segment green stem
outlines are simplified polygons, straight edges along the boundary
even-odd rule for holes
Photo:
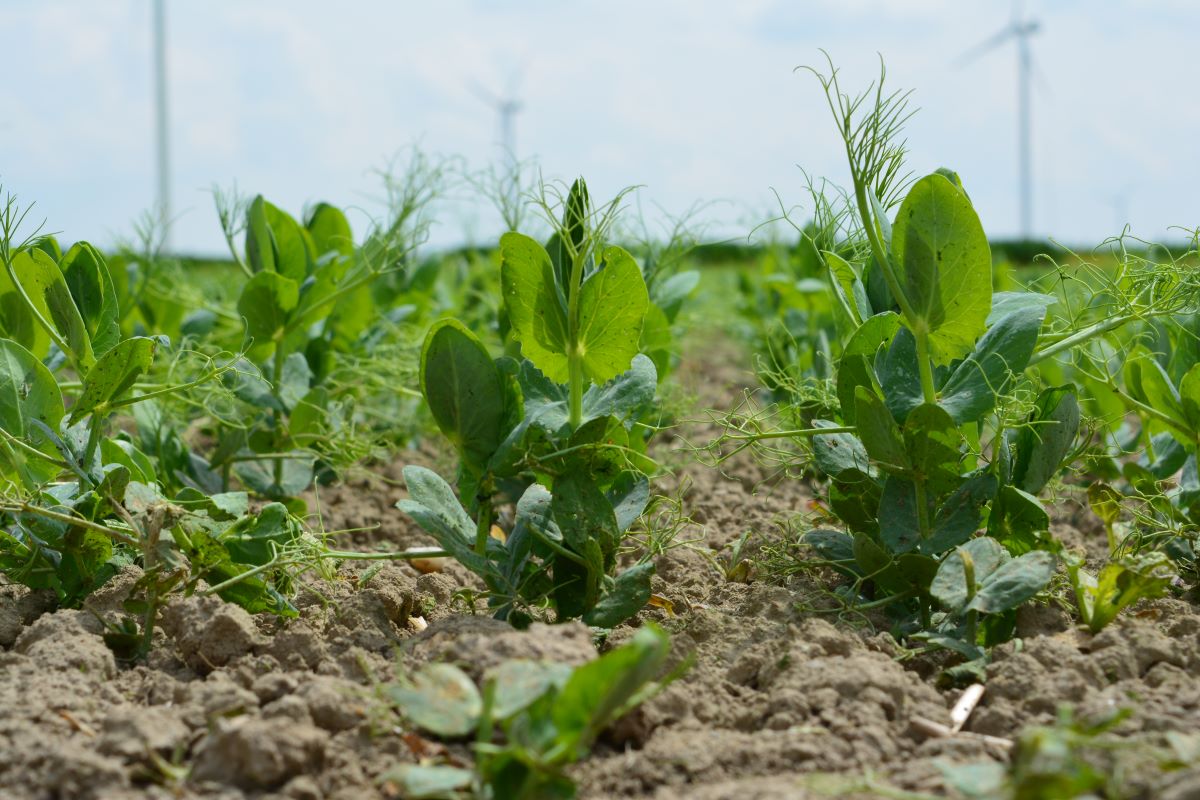
[[[1034,353],[1027,364],[1032,366],[1048,358],[1052,358],[1062,352],[1067,351],[1090,339],[1120,327],[1132,321],[1139,319],[1146,319],[1159,314],[1148,313],[1140,316],[1130,314],[1120,315],[1095,323],[1072,334]]]
[[[0,504],[0,510],[9,513],[20,513],[36,515],[68,525],[77,526],[103,533],[119,543],[137,547],[139,542],[128,534],[109,527],[83,518],[57,512],[37,506],[22,502]]]
[[[95,453],[98,446],[103,425],[104,416],[93,413],[89,421],[89,434],[85,449],[83,464],[83,468],[85,472],[90,470]]]
[[[480,503],[480,508],[477,520],[477,528],[475,546],[475,553],[480,556],[486,557],[487,549],[487,542],[490,535],[492,520],[492,510],[490,502],[485,501]]]
[[[281,384],[284,361],[283,338],[281,335],[276,343],[273,365],[272,393],[278,403],[273,412],[273,417],[276,441],[280,441],[283,423],[282,413]],[[282,496],[283,475],[285,459],[281,458],[274,459],[273,480],[276,489]]]
[[[957,552],[962,561],[964,570],[964,577],[966,584],[966,605],[969,606],[977,592],[973,560],[968,551],[960,547]],[[968,642],[973,646],[977,644],[977,626],[978,612],[974,610],[968,610],[965,615],[966,637]]]
[[[928,404],[936,404],[937,399],[933,375],[932,362],[929,354],[928,335],[923,322],[913,329],[914,336],[916,343],[917,358],[924,401]]]
[[[569,422],[572,430],[577,429],[582,421],[582,401],[584,382],[581,346],[579,339],[579,299],[583,269],[586,254],[586,250],[573,254],[570,282],[567,288],[568,294],[568,354],[569,412]]]

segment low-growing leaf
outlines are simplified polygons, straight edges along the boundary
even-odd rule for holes
[[[1014,609],[1044,589],[1053,576],[1057,563],[1057,558],[1053,553],[1043,550],[1036,550],[1007,561],[980,581],[978,592],[966,608],[987,614],[994,614]]]
[[[33,421],[39,422],[51,431],[57,431],[65,412],[61,391],[51,372],[28,350],[12,340],[0,339],[0,428],[24,443],[45,454],[48,459],[42,460],[29,453],[0,440],[0,474],[18,474],[29,487],[48,481],[58,473],[59,467],[48,461],[58,455],[53,443]]]
[[[966,608],[970,592],[967,585],[963,554],[971,559],[976,587],[980,586],[990,575],[998,570],[1011,558],[1002,545],[994,539],[985,536],[970,540],[944,558],[930,587],[930,594],[949,611],[960,614]]]
[[[409,720],[423,729],[445,738],[456,738],[468,735],[476,729],[483,706],[479,692],[473,681],[460,669],[452,664],[432,663],[424,666],[411,677],[411,685],[392,687],[389,692],[391,698]]]
[[[647,562],[627,568],[617,576],[611,589],[604,593],[594,607],[582,615],[583,621],[590,626],[601,628],[613,628],[631,617],[643,608],[649,602],[651,594],[651,578],[655,570],[653,562]]]
[[[238,312],[246,321],[248,335],[260,344],[274,341],[282,333],[299,301],[299,284],[289,277],[272,271],[258,272],[245,284],[237,304]]]
[[[1017,437],[1016,454],[1012,477],[1013,483],[1025,492],[1036,495],[1057,472],[1072,448],[1079,428],[1081,412],[1074,388],[1070,385],[1043,390],[1039,396],[1027,424]]]
[[[911,466],[900,431],[893,416],[876,393],[860,385],[855,391],[856,425],[866,451],[887,472],[906,472]]]

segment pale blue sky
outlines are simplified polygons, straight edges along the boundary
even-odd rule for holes
[[[321,199],[377,213],[377,183],[370,171],[411,141],[480,166],[496,156],[497,116],[472,91],[473,81],[499,91],[516,72],[525,109],[516,120],[518,152],[539,159],[548,177],[586,176],[599,196],[631,183],[644,184],[643,198],[678,213],[697,200],[727,200],[709,209],[715,235],[742,236],[772,212],[772,187],[791,203],[805,201],[799,166],[842,181],[845,173],[838,142],[816,82],[793,67],[822,61],[817,48],[829,49],[851,86],[871,77],[882,52],[894,86],[912,88],[922,111],[909,127],[912,168],[921,174],[946,164],[960,172],[991,236],[1011,236],[1017,229],[1015,162],[1015,49],[1008,44],[960,68],[957,56],[1010,22],[1010,3],[975,0],[742,0],[722,3],[690,0],[355,2],[333,3],[304,0],[168,0],[175,245],[190,252],[219,253],[224,249],[207,188],[216,183],[262,193],[293,212]],[[1200,63],[1196,51],[1200,4],[1187,0],[1064,0],[1027,4],[1043,27],[1033,46],[1040,74],[1034,105],[1035,218],[1037,231],[1079,245],[1095,244],[1127,222],[1144,238],[1169,238],[1169,226],[1200,227]],[[155,200],[149,0],[4,0],[0,12],[9,77],[0,93],[0,180],[65,236],[107,244],[130,232],[132,220]],[[440,213],[434,243],[489,239],[499,226],[487,208],[459,205]]]

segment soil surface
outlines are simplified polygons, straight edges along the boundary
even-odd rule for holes
[[[704,442],[717,432],[711,424],[687,423],[660,445],[658,455],[674,471],[657,489],[678,499],[691,521],[657,560],[656,591],[672,609],[650,608],[609,636],[605,647],[619,644],[644,620],[654,620],[672,633],[672,662],[694,661],[683,677],[616,726],[573,771],[583,798],[723,799],[898,796],[898,791],[953,797],[943,772],[947,765],[1008,759],[1004,745],[981,735],[1011,740],[1030,726],[1051,724],[1062,704],[1072,704],[1080,718],[1098,718],[1125,707],[1132,712],[1114,731],[1130,754],[1169,747],[1173,735],[1196,733],[1200,720],[1200,612],[1180,599],[1144,604],[1095,637],[1075,629],[1071,612],[1056,606],[1034,607],[1020,617],[1018,639],[996,650],[983,699],[960,735],[932,739],[917,718],[945,723],[961,689],[939,688],[940,660],[909,655],[889,636],[885,621],[831,613],[834,577],[811,572],[739,574],[728,561],[731,546],[749,531],[745,552],[754,557],[789,539],[788,524],[810,510],[811,494],[803,481],[778,479],[746,455],[733,458],[719,471],[698,463],[685,442]],[[298,596],[299,619],[281,621],[208,598],[177,598],[165,609],[157,645],[147,664],[120,667],[102,641],[98,616],[114,618],[138,571],[131,568],[79,610],[57,610],[43,594],[0,585],[0,798],[119,800],[138,798],[381,800],[398,796],[380,777],[393,766],[430,755],[429,744],[409,734],[378,696],[378,684],[425,661],[453,660],[473,675],[514,656],[580,664],[597,655],[590,630],[580,624],[534,625],[524,633],[472,612],[461,590],[479,587],[472,576],[454,563],[439,573],[422,574],[407,564],[342,567],[333,580],[309,579]],[[400,453],[395,463],[318,494],[323,523],[345,547],[404,547],[432,542],[393,505],[404,495],[398,473],[405,463],[424,463],[452,475],[446,455],[426,449]],[[678,377],[702,408],[726,405],[752,380],[742,352],[715,338],[693,348]],[[1167,772],[1134,757],[1122,771],[1125,797],[1200,797],[1200,765]],[[1104,531],[1067,499],[1058,506],[1056,534],[1074,546],[1103,546]]]

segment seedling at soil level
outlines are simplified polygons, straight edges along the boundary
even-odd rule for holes
[[[474,737],[475,763],[473,769],[438,765],[406,765],[387,772],[382,780],[398,784],[409,798],[452,798],[464,796],[512,800],[575,797],[575,785],[563,770],[585,756],[598,735],[609,725],[661,690],[667,681],[658,680],[669,650],[668,636],[654,625],[645,625],[627,643],[576,669],[559,663],[532,661],[506,661],[484,675],[482,692],[466,674],[451,664],[430,664],[388,693],[400,711],[416,726],[445,739]]]
[[[559,620],[581,617],[594,626],[611,627],[633,614],[650,598],[651,562],[636,563],[613,578],[622,538],[647,505],[650,467],[636,420],[653,404],[657,379],[653,362],[637,350],[649,299],[640,270],[626,251],[603,243],[621,198],[595,210],[582,179],[572,186],[547,248],[515,231],[504,235],[500,242],[502,292],[513,336],[520,344],[521,359],[492,359],[482,341],[455,320],[440,321],[429,331],[421,356],[421,388],[438,425],[458,451],[460,504],[449,485],[430,470],[410,466],[404,470],[411,498],[397,504],[433,535],[444,549],[486,581],[498,617],[526,623],[530,608],[549,604]],[[491,535],[499,506],[515,506],[514,522],[501,538]]]

